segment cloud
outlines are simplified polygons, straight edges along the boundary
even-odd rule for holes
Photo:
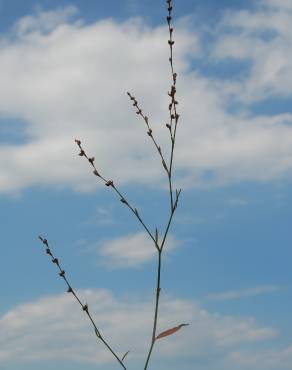
[[[160,186],[165,181],[160,161],[152,147],[142,121],[138,120],[126,95],[128,89],[139,99],[145,113],[149,116],[153,130],[162,148],[170,148],[166,127],[169,83],[167,32],[165,25],[151,28],[141,19],[130,19],[123,22],[107,19],[88,25],[76,17],[76,9],[71,7],[49,12],[38,10],[36,14],[19,20],[12,30],[14,37],[3,35],[0,44],[0,120],[18,119],[23,126],[21,142],[0,144],[0,193],[15,192],[31,186],[48,186],[69,187],[81,192],[96,188],[96,182],[82,158],[78,158],[74,138],[81,138],[89,154],[95,156],[97,167],[106,178],[113,178],[117,184],[144,184]],[[200,40],[200,34],[185,20],[180,20],[176,25],[175,68],[178,73],[178,96],[181,119],[177,144],[176,163],[179,182],[185,187],[221,185],[248,180],[267,181],[291,175],[292,163],[292,114],[288,113],[270,116],[253,114],[249,109],[249,102],[271,96],[290,96],[291,84],[290,45],[292,41],[292,34],[289,27],[291,15],[279,7],[277,13],[268,6],[259,6],[255,14],[248,11],[232,13],[231,21],[224,18],[218,27],[213,60],[236,58],[245,58],[251,62],[251,74],[236,81],[222,80],[192,70],[194,58],[209,57]],[[236,97],[244,104],[244,109],[238,113],[229,111],[230,101]],[[273,30],[271,36],[258,34],[258,23],[265,30]],[[69,21],[74,14],[75,20]]]
[[[220,293],[212,294],[208,295],[206,298],[209,300],[221,301],[222,300],[232,300],[250,297],[268,293],[276,292],[282,289],[280,287],[276,285],[262,285],[264,286],[259,286],[251,288],[238,290],[229,291]]]
[[[258,1],[255,9],[229,12],[223,19],[221,23],[221,30],[217,39],[213,55],[220,59],[232,58],[242,60],[246,60],[251,63],[249,70],[244,77],[238,73],[239,78],[234,87],[239,98],[246,102],[250,103],[271,98],[281,99],[282,98],[291,98],[291,94],[292,80],[291,76],[292,68],[291,48],[292,44],[292,34],[290,25],[292,20],[292,7],[290,1],[281,1],[270,0],[266,1]]]
[[[131,234],[108,241],[103,244],[99,247],[99,255],[103,258],[103,262],[109,267],[114,268],[119,268],[136,267],[152,260],[157,253],[153,243],[145,233],[139,233]],[[172,235],[169,235],[166,243],[165,251],[173,250],[178,247],[179,243]]]
[[[262,370],[281,369],[285,370],[291,369],[292,353],[292,345],[288,346],[288,347],[276,350],[277,349],[262,350],[255,353],[251,353],[243,351],[234,351],[225,359],[224,364],[229,367],[235,366],[236,369],[252,370],[257,369]]]
[[[243,198],[237,197],[231,197],[233,198],[228,198],[227,201],[228,205],[233,206],[245,206],[250,203],[249,202],[249,201]]]
[[[56,10],[49,10],[44,12],[39,6],[36,6],[35,11],[35,15],[28,15],[21,18],[14,26],[13,31],[17,36],[21,38],[34,33],[43,33],[45,34],[53,30],[71,19],[78,14],[78,10],[75,6],[71,5],[70,6],[57,8]]]
[[[155,179],[160,178],[161,166],[147,140],[146,130],[142,121],[138,120],[126,94],[129,89],[139,96],[145,109],[151,107],[155,120],[153,129],[159,134],[166,133],[164,141],[168,141],[167,132],[164,124],[158,125],[167,119],[167,109],[162,120],[160,108],[163,104],[167,108],[167,95],[156,92],[166,92],[169,87],[169,71],[167,67],[168,51],[166,40],[167,36],[166,27],[149,28],[140,19],[133,19],[120,23],[109,19],[97,22],[91,25],[83,25],[78,21],[73,22],[65,21],[65,14],[72,14],[72,7],[53,12],[39,12],[35,15],[21,20],[14,27],[17,31],[12,41],[3,35],[0,51],[0,111],[2,121],[12,118],[20,118],[24,127],[22,144],[1,144],[0,149],[1,158],[0,167],[2,173],[0,185],[0,191],[8,192],[35,185],[54,185],[69,186],[81,190],[95,187],[95,181],[85,163],[76,157],[77,149],[73,139],[77,137],[83,139],[87,150],[96,156],[99,169],[105,176],[118,178],[121,183],[136,181],[150,183]],[[197,40],[182,28],[178,31],[177,66],[182,72],[188,65],[184,55],[196,53]],[[17,80],[17,86],[10,82]]]
[[[97,343],[93,330],[91,331],[86,317],[71,295],[66,293],[39,299],[33,302],[20,305],[10,310],[0,318],[0,363],[29,362],[36,361],[63,360],[101,365],[115,361],[100,343]],[[244,343],[253,343],[273,337],[278,333],[272,328],[258,326],[254,319],[246,318],[236,318],[211,313],[198,306],[195,302],[177,299],[168,297],[164,299],[161,308],[161,316],[159,324],[159,332],[183,322],[188,322],[192,324],[178,333],[157,343],[156,357],[177,359],[187,356],[193,358],[215,354],[223,356]],[[120,355],[131,350],[128,362],[136,364],[144,359],[146,350],[145,345],[149,340],[153,310],[153,301],[137,299],[121,300],[116,299],[109,291],[101,290],[81,290],[78,295],[87,302],[100,330]]]

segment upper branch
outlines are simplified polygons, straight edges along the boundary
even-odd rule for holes
[[[163,167],[165,170],[168,176],[169,176],[169,169],[166,162],[160,146],[158,144],[154,136],[153,135],[153,131],[149,123],[149,118],[145,115],[144,114],[138,102],[135,97],[128,92],[127,93],[128,95],[133,102],[133,106],[137,108],[137,109],[136,113],[141,116],[141,117],[144,121],[148,129],[147,134],[151,139],[158,152],[162,162]]]
[[[172,0],[167,0],[167,8],[168,12],[167,21],[168,26],[169,34],[168,44],[170,49],[170,55],[169,59],[171,70],[171,75],[172,81],[170,91],[168,94],[170,98],[169,108],[168,106],[170,123],[166,125],[169,130],[171,142],[171,150],[169,167],[169,189],[170,193],[171,213],[174,206],[174,201],[172,179],[172,172],[174,155],[174,151],[179,115],[177,109],[178,102],[176,98],[177,89],[176,88],[177,78],[177,74],[174,70],[173,57],[173,47],[175,43],[173,36],[172,15],[173,6],[172,5]]]
[[[152,233],[141,217],[137,209],[133,207],[122,193],[114,183],[113,180],[108,180],[100,174],[100,173],[97,169],[94,163],[95,159],[94,157],[89,157],[86,153],[81,144],[80,140],[76,139],[75,141],[78,146],[80,150],[79,156],[81,156],[85,157],[93,169],[93,174],[104,182],[107,187],[111,187],[119,197],[121,202],[122,203],[129,208],[143,227],[147,233],[154,243],[157,250],[159,249],[158,241],[157,239]]]

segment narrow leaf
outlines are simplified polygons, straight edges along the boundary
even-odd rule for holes
[[[168,168],[164,160],[162,160],[162,164],[165,170],[168,172]]]
[[[123,362],[126,357],[129,353],[129,351],[127,351],[123,356],[121,360]]]
[[[158,230],[156,227],[155,232],[155,242],[158,243]]]
[[[156,338],[157,339],[158,339],[171,335],[175,333],[179,330],[184,326],[188,326],[190,324],[180,324],[180,325],[173,328],[167,330],[159,334]]]

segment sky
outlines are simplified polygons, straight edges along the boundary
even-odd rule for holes
[[[141,226],[115,194],[94,176],[88,164],[80,157],[74,139],[79,138],[104,177],[112,179],[140,213],[151,230],[164,228],[169,212],[167,181],[159,159],[146,133],[145,125],[133,110],[126,92],[134,94],[148,116],[156,138],[164,152],[169,156],[169,138],[165,124],[168,119],[168,95],[170,83],[168,36],[165,1],[117,0],[39,0],[0,0],[0,203],[1,237],[0,262],[0,368],[4,370],[69,370],[118,369],[118,364],[96,338],[84,313],[70,294],[37,237],[46,237],[82,301],[87,303],[101,332],[120,356],[129,351],[126,361],[128,369],[142,369],[151,337],[154,301],[156,258],[155,250]],[[158,340],[148,370],[286,370],[292,368],[292,272],[291,268],[292,172],[292,4],[290,0],[174,0],[174,65],[178,74],[177,97],[180,116],[174,163],[174,184],[183,191],[163,254],[161,304],[158,328],[160,332],[183,323],[190,323],[174,335]]]

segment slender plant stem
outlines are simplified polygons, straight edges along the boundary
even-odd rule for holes
[[[52,263],[56,265],[59,271],[59,275],[65,282],[67,286],[67,292],[72,294],[81,307],[89,319],[94,329],[96,335],[99,340],[103,343],[116,359],[121,366],[124,370],[128,370],[127,369],[122,361],[114,351],[108,343],[101,334],[101,333],[94,321],[89,311],[88,304],[83,304],[83,303],[79,297],[76,292],[72,287],[70,283],[65,274],[65,272],[61,266],[59,260],[54,256],[47,240],[48,239],[42,238],[44,237],[39,236],[39,238],[46,248],[46,252],[52,259]]]
[[[156,338],[156,334],[158,318],[159,304],[160,293],[161,289],[160,285],[161,279],[161,268],[162,250],[159,250],[158,253],[157,277],[156,295],[155,306],[154,315],[154,319],[151,343],[144,368],[144,370],[146,370],[148,366],[150,359],[154,346]]]
[[[153,134],[153,130],[150,126],[148,117],[143,112],[135,97],[128,92],[127,94],[133,102],[133,106],[137,109],[136,113],[143,119],[147,127],[147,134],[151,139],[161,159],[163,167],[166,172],[168,180],[170,205],[170,211],[169,216],[160,245],[158,238],[158,231],[157,227],[155,235],[152,233],[141,217],[137,209],[133,207],[112,180],[108,180],[102,176],[95,166],[94,161],[94,157],[90,158],[81,145],[81,140],[75,140],[80,150],[79,156],[84,156],[93,168],[93,173],[104,182],[106,186],[111,187],[120,198],[121,202],[128,207],[138,220],[154,243],[157,253],[157,267],[156,290],[155,303],[152,333],[150,346],[144,367],[144,370],[147,370],[149,364],[156,340],[157,327],[159,314],[159,308],[161,285],[162,253],[178,203],[181,191],[176,191],[175,196],[173,189],[173,173],[174,153],[179,114],[177,113],[176,86],[177,75],[174,71],[173,58],[173,48],[174,42],[173,38],[172,15],[172,0],[166,0],[168,13],[167,20],[169,32],[169,37],[168,42],[170,49],[170,55],[169,59],[171,72],[171,88],[168,94],[170,98],[169,111],[169,123],[165,125],[169,131],[171,142],[171,146],[169,164],[167,164],[164,155]],[[116,356],[109,347],[110,350],[116,358]],[[117,357],[118,362],[122,361]]]
[[[148,366],[152,353],[156,339],[157,325],[158,320],[159,306],[161,287],[161,276],[162,258],[162,254],[163,250],[166,240],[172,221],[175,212],[177,207],[181,190],[177,193],[177,195],[176,200],[173,207],[166,227],[163,238],[158,251],[157,273],[156,288],[156,294],[155,305],[153,325],[152,336],[151,342],[148,354],[146,360],[144,368],[144,370],[147,370]]]
[[[74,140],[80,149],[79,156],[86,158],[93,170],[93,174],[99,179],[108,187],[112,188],[123,204],[130,210],[152,240],[157,251],[157,262],[156,291],[154,309],[154,314],[151,341],[144,368],[144,370],[147,370],[157,337],[157,327],[158,323],[161,286],[162,256],[167,237],[173,220],[173,217],[177,208],[181,190],[173,191],[173,169],[175,146],[179,115],[177,111],[176,89],[177,73],[174,72],[173,57],[173,48],[174,42],[173,37],[172,14],[172,0],[166,0],[168,13],[167,19],[169,34],[168,42],[170,49],[170,55],[169,59],[171,72],[171,87],[169,92],[170,102],[168,107],[169,113],[169,121],[166,125],[169,131],[171,143],[169,162],[165,159],[164,154],[155,137],[148,118],[143,112],[135,97],[128,92],[128,95],[133,103],[133,106],[137,109],[136,113],[143,119],[147,127],[147,133],[154,145],[159,155],[168,180],[170,210],[162,238],[159,238],[158,227],[153,234],[150,229],[143,220],[138,211],[128,200],[112,180],[110,180],[100,174],[95,165],[95,158],[87,155],[81,144],[79,139]],[[71,286],[65,275],[65,272],[60,265],[59,261],[53,254],[46,239],[38,237],[46,247],[46,253],[52,258],[52,262],[59,268],[59,276],[67,283],[68,293],[72,294],[81,307],[86,314],[93,327],[97,337],[112,354],[124,370],[128,370],[122,361],[127,356],[128,352],[121,358],[115,352],[101,334],[94,321],[89,311],[88,306],[81,301],[76,292]],[[182,324],[180,327],[186,325]]]
[[[167,19],[169,32],[169,38],[168,43],[170,47],[170,55],[169,59],[171,70],[172,81],[171,90],[168,94],[171,99],[169,106],[170,124],[165,124],[169,130],[171,141],[171,149],[169,165],[165,164],[164,157],[162,157],[163,161],[163,166],[166,170],[168,179],[170,206],[170,214],[161,243],[158,249],[157,272],[155,305],[152,335],[150,346],[146,360],[144,370],[147,370],[156,340],[156,336],[158,319],[161,284],[162,253],[166,240],[178,203],[181,190],[176,191],[176,196],[174,199],[172,177],[175,144],[178,120],[179,118],[176,107],[178,103],[176,100],[176,83],[177,75],[174,71],[173,60],[173,47],[174,43],[173,38],[172,15],[172,0],[166,0],[168,13]],[[135,106],[139,109],[137,113],[143,116],[144,115],[134,99]],[[173,120],[175,122],[173,128]]]

